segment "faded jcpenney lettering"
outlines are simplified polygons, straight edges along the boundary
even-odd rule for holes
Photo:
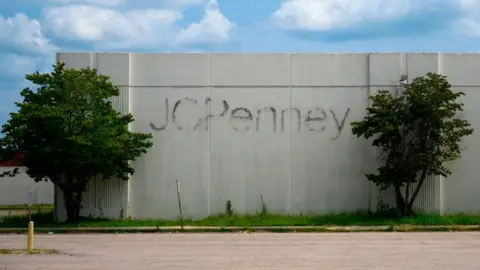
[[[231,108],[229,104],[226,100],[221,100],[221,108],[216,114],[205,113],[205,115],[199,117],[193,129],[198,130],[203,129],[207,131],[209,119],[219,117],[229,117],[229,123],[235,131],[244,132],[253,130],[260,131],[264,129],[261,125],[262,121],[259,121],[264,117],[271,117],[272,121],[272,132],[283,132],[286,128],[286,116],[290,115],[293,122],[296,118],[296,124],[295,128],[299,133],[304,127],[307,131],[316,132],[321,132],[327,129],[327,126],[331,126],[336,129],[335,135],[332,139],[337,140],[341,134],[350,111],[350,107],[340,114],[332,110],[325,110],[321,107],[317,107],[307,110],[305,114],[298,108],[286,108],[278,109],[272,106],[252,109],[244,107]],[[165,99],[165,118],[163,123],[159,124],[151,122],[149,123],[152,129],[157,131],[161,131],[166,129],[169,123],[170,117],[173,125],[180,130],[184,130],[184,126],[178,121],[177,116],[178,112],[187,104],[205,106],[208,109],[212,102],[210,98],[206,99],[203,105],[198,100],[190,98],[184,98],[176,101],[173,105],[173,109],[170,115],[170,109],[169,98]]]

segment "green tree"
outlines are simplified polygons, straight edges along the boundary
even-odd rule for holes
[[[116,177],[127,180],[134,171],[129,162],[144,154],[152,145],[151,134],[134,133],[128,130],[128,124],[134,121],[132,114],[122,115],[114,110],[108,98],[119,95],[119,88],[112,84],[107,76],[98,75],[96,69],[66,69],[63,63],[55,64],[51,73],[42,74],[38,72],[26,75],[26,79],[39,87],[36,92],[27,87],[20,92],[24,102],[17,102],[18,112],[10,114],[10,119],[3,125],[2,132],[5,136],[0,139],[0,159],[10,159],[19,153],[24,154],[23,163],[26,168],[26,173],[36,181],[50,180],[63,191],[68,222],[78,222],[82,195],[89,180],[98,175],[105,179]],[[17,167],[1,176],[14,176],[20,172]]]
[[[451,86],[446,77],[438,74],[428,73],[424,76],[416,78],[410,83],[400,88],[402,93],[396,94],[385,89],[370,97],[373,103],[367,109],[367,113],[363,120],[352,123],[352,131],[354,135],[368,139],[372,138],[372,145],[380,148],[385,154],[385,162],[375,174],[366,174],[367,179],[383,189],[393,187],[395,192],[397,214],[402,215],[413,215],[413,204],[425,180],[428,175],[438,175],[447,176],[452,173],[445,167],[445,163],[460,158],[461,154],[460,144],[462,137],[472,134],[473,132],[468,121],[459,118],[456,113],[463,110],[463,104],[457,99],[465,93],[452,91]],[[412,183],[417,183],[416,188],[412,188]]]

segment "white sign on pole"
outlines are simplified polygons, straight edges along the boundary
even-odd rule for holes
[[[28,206],[31,207],[33,203],[33,194],[32,192],[28,192]]]

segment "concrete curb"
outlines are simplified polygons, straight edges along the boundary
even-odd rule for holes
[[[190,233],[215,232],[278,232],[346,232],[407,232],[464,231],[480,231],[480,225],[445,225],[441,226],[431,225],[382,225],[380,226],[253,226],[249,227],[243,226],[184,226],[183,231],[180,226],[157,227],[75,227],[53,228],[35,228],[35,232],[40,234],[83,233],[175,233],[179,232]],[[0,228],[0,234],[23,234],[27,232],[27,228]]]

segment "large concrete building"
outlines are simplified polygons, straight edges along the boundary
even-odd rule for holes
[[[395,53],[387,54],[150,54],[125,53],[59,53],[56,58],[71,68],[94,67],[121,88],[121,95],[113,100],[114,108],[123,113],[132,113],[136,121],[129,127],[133,131],[153,133],[154,147],[133,163],[136,173],[128,180],[91,181],[85,194],[82,215],[142,218],[177,218],[176,178],[180,181],[183,210],[186,216],[197,218],[225,211],[226,202],[231,201],[234,211],[241,213],[254,213],[262,208],[262,199],[270,212],[300,214],[376,209],[379,202],[392,202],[392,191],[382,191],[366,180],[364,174],[376,170],[380,161],[376,151],[369,142],[352,136],[350,123],[363,118],[371,94],[398,84],[403,75],[411,79],[430,71],[446,75],[455,89],[464,91],[465,116],[476,129],[480,126],[480,75],[480,54]],[[462,159],[449,164],[454,173],[447,180],[435,175],[428,178],[415,206],[428,211],[451,212],[480,212],[480,181],[476,178],[480,173],[475,157],[480,146],[480,133],[475,133],[463,141],[465,148]],[[60,218],[65,216],[60,192],[56,192],[57,213]]]

